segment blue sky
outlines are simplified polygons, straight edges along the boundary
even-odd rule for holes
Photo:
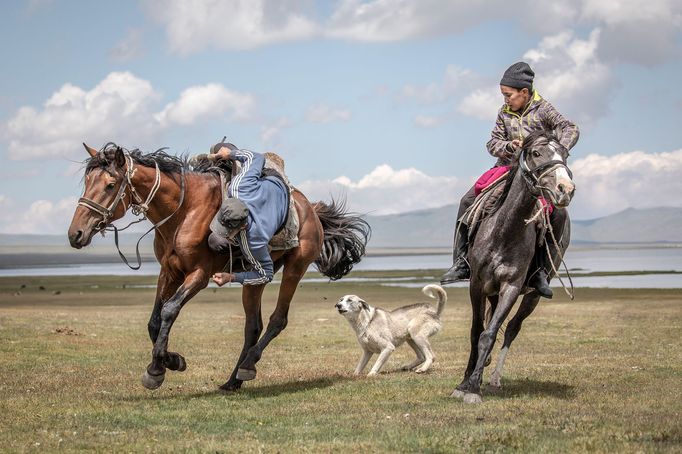
[[[0,50],[4,67],[0,73],[0,213],[0,233],[65,233],[80,192],[84,141],[97,148],[109,141],[150,152],[165,145],[175,154],[204,152],[225,134],[236,145],[257,151],[275,151],[285,158],[290,179],[314,201],[344,194],[353,211],[382,214],[455,204],[477,176],[495,162],[484,149],[502,100],[498,85],[503,70],[515,61],[526,60],[536,70],[536,89],[581,128],[582,135],[569,160],[578,189],[570,211],[575,219],[597,218],[629,207],[681,206],[682,180],[682,93],[678,88],[682,74],[682,2],[670,0],[443,1],[431,0],[133,1],[111,2],[37,0],[3,2],[0,8]]]

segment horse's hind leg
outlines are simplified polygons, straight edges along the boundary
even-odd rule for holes
[[[245,286],[242,291],[242,301],[246,318],[244,330],[244,342],[243,347],[236,365],[227,382],[219,387],[225,391],[235,391],[241,388],[242,380],[237,379],[237,375],[239,366],[246,356],[250,348],[256,344],[261,334],[263,327],[261,308],[261,300],[265,285],[257,286]]]
[[[266,331],[254,346],[250,348],[245,358],[239,365],[239,369],[237,375],[237,379],[244,381],[256,378],[256,364],[260,359],[264,350],[272,340],[284,330],[288,321],[288,313],[291,301],[299,283],[307,268],[307,264],[295,263],[290,263],[283,269],[283,275],[277,302],[276,307],[270,318]]]
[[[524,296],[517,312],[507,325],[505,332],[503,345],[498,358],[496,366],[490,378],[490,385],[497,388],[501,388],[501,381],[503,369],[507,354],[510,346],[520,331],[522,323],[535,309],[541,297],[534,291]]]
[[[488,304],[486,305],[484,327],[486,328],[489,326],[492,316],[496,309],[498,302],[498,295],[493,295],[488,297]],[[490,353],[486,359],[485,366],[490,365],[492,356],[492,348]]]
[[[162,385],[165,378],[165,372],[167,368],[176,369],[180,369],[183,365],[177,362],[178,358],[174,356],[168,357],[167,348],[170,330],[184,304],[196,294],[200,290],[206,286],[208,282],[208,275],[205,271],[200,269],[186,276],[184,281],[171,298],[162,305],[160,312],[161,325],[157,333],[157,337],[154,343],[154,347],[152,353],[152,361],[148,366],[142,379],[143,385],[149,389],[155,389]]]

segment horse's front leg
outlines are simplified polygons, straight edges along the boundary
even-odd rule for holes
[[[502,348],[500,352],[496,366],[490,378],[490,385],[495,388],[502,388],[501,382],[502,373],[506,358],[508,352],[511,344],[519,333],[523,322],[533,311],[536,307],[540,299],[539,294],[534,291],[524,296],[517,312],[508,323],[504,333],[504,339]]]
[[[176,274],[173,273],[166,268],[162,267],[157,283],[157,290],[154,304],[148,325],[148,332],[153,346],[156,342],[161,326],[161,309],[165,301],[167,301],[174,295],[178,288],[182,283],[182,279],[178,278]],[[184,371],[186,368],[186,361],[179,353],[171,352],[167,352],[168,360],[166,361],[169,365],[167,367],[172,370]]]
[[[148,389],[156,389],[164,382],[166,368],[177,370],[184,368],[184,358],[181,362],[179,355],[169,355],[167,351],[170,330],[185,303],[208,284],[208,273],[201,268],[186,275],[182,284],[168,300],[162,303],[160,314],[161,324],[157,334],[152,353],[152,361],[148,366],[142,379],[143,385]]]
[[[467,381],[458,388],[465,392],[464,398],[464,402],[469,403],[479,403],[482,401],[480,393],[480,388],[482,380],[482,376],[486,361],[495,342],[499,329],[506,318],[519,295],[523,282],[521,281],[515,285],[507,284],[502,287],[500,291],[498,304],[492,316],[488,327],[482,332],[478,341],[478,358],[474,369]]]
[[[472,322],[470,333],[470,354],[464,376],[463,380],[452,393],[450,397],[463,398],[468,391],[469,378],[473,372],[478,359],[479,352],[478,347],[479,338],[484,328],[485,305],[486,297],[482,292],[480,283],[475,279],[470,282],[470,299],[472,310]]]
[[[245,314],[244,342],[242,351],[232,373],[227,382],[220,386],[220,389],[227,391],[237,391],[241,386],[242,380],[237,379],[237,374],[239,366],[246,356],[249,349],[255,345],[259,338],[263,328],[261,309],[261,301],[265,285],[260,285],[256,286],[244,286],[242,292],[242,301]]]
[[[270,318],[266,331],[254,346],[250,348],[244,360],[240,363],[237,378],[243,381],[255,379],[256,375],[256,363],[260,360],[263,351],[272,340],[284,330],[288,322],[288,313],[291,301],[299,283],[306,271],[308,264],[298,263],[290,263],[284,267],[282,279],[276,307]]]

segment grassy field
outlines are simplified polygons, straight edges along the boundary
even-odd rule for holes
[[[161,389],[147,392],[139,380],[150,358],[151,346],[145,330],[153,297],[151,277],[73,277],[65,278],[0,278],[0,451],[78,451],[353,452],[682,452],[682,293],[678,290],[576,290],[576,301],[571,302],[557,290],[555,300],[543,302],[527,322],[509,354],[502,392],[484,392],[484,404],[471,406],[447,397],[462,377],[467,358],[470,311],[466,289],[448,289],[450,299],[444,311],[444,330],[432,340],[437,362],[425,376],[399,370],[400,365],[412,359],[408,346],[399,347],[378,378],[352,377],[360,351],[349,325],[332,307],[343,293],[359,294],[372,304],[388,308],[426,299],[417,288],[382,287],[373,282],[303,283],[296,296],[286,331],[269,346],[258,366],[258,378],[233,395],[216,392],[231,371],[242,344],[243,317],[239,287],[203,291],[184,308],[171,334],[171,348],[186,356],[189,368],[183,373],[169,372]],[[266,292],[264,312],[267,321],[278,285],[271,285]]]

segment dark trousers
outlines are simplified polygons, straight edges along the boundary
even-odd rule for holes
[[[466,210],[473,204],[476,197],[474,190],[476,189],[472,186],[465,194],[461,199],[458,210],[457,219],[458,221],[462,217]]]

